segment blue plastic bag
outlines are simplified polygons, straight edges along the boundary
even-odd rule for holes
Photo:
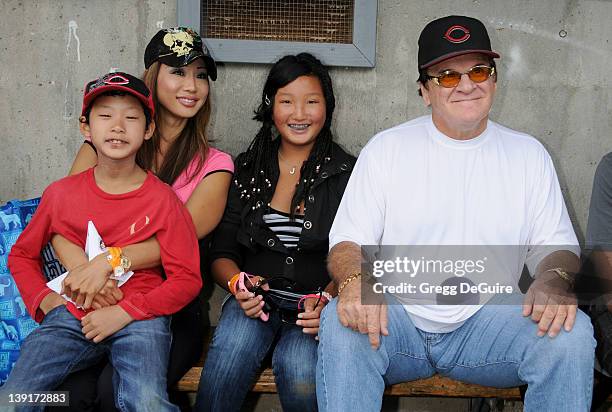
[[[30,221],[36,209],[40,202],[40,198],[23,201],[13,200],[0,207],[0,386],[5,382],[14,364],[18,357],[21,343],[38,325],[29,315],[13,279],[8,270],[7,261],[10,250],[25,227]],[[65,272],[49,244],[42,252],[43,264],[43,269],[45,276],[49,280]]]

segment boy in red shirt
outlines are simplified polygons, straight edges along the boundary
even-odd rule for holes
[[[53,390],[70,372],[91,366],[105,356],[109,357],[115,369],[115,405],[122,411],[162,411],[179,409],[167,401],[166,374],[170,344],[169,317],[195,298],[202,285],[199,269],[198,244],[191,217],[171,188],[135,164],[136,154],[144,140],[151,138],[155,126],[153,122],[154,106],[149,90],[142,81],[126,73],[110,73],[86,85],[84,94],[81,129],[83,135],[91,140],[98,152],[98,165],[80,174],[64,178],[48,186],[32,220],[13,247],[9,257],[9,267],[30,314],[41,326],[24,341],[20,355],[6,383],[0,390],[0,402],[6,405],[10,394]],[[86,313],[47,287],[40,266],[40,253],[53,234],[59,234],[84,248],[88,222],[92,220],[106,244],[110,273],[118,274],[129,269],[130,263],[121,253],[121,246],[138,243],[155,236],[159,242],[166,279],[162,277],[161,267],[136,271],[122,289],[124,297],[119,303]],[[43,406],[30,406],[22,410],[42,410]]]

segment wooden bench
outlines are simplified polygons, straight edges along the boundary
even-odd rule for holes
[[[496,388],[461,382],[438,375],[428,378],[409,382],[405,382],[389,386],[385,390],[385,395],[390,396],[425,397],[468,398],[495,398],[514,401],[521,401],[521,395],[518,387],[508,388]],[[176,389],[181,392],[197,392],[200,378],[209,343],[215,327],[209,329],[202,357],[196,366],[192,367],[177,384]],[[268,368],[261,371],[251,390],[252,392],[272,394],[277,392],[272,369]],[[607,402],[612,402],[612,394],[607,398]]]
[[[518,388],[514,388],[500,389],[464,383],[437,375],[430,378],[397,384],[387,387],[385,391],[385,395],[397,396],[416,396],[439,397],[468,398],[498,398],[510,400],[521,400],[520,393]],[[177,389],[184,392],[196,392],[197,390],[202,369],[201,365],[191,368],[178,384]],[[257,380],[252,389],[253,392],[262,393],[276,393],[276,387],[271,367],[261,372]]]
[[[418,396],[468,398],[497,398],[511,400],[521,400],[519,388],[512,388],[500,389],[464,383],[437,375],[430,378],[397,384],[386,388],[385,395],[396,396]],[[197,392],[200,378],[207,350],[215,328],[211,327],[208,331],[203,354],[197,365],[191,368],[178,383],[176,389],[181,392]],[[277,393],[272,368],[262,370],[250,391],[258,393]]]

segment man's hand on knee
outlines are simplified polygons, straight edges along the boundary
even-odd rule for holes
[[[569,286],[566,281],[560,278],[553,272],[547,272],[541,274],[533,283],[526,294],[523,306],[523,316],[530,316],[534,322],[538,323],[538,327],[537,336],[544,336],[547,332],[550,337],[556,337],[563,327],[568,333],[572,329],[576,318],[577,304],[575,295],[569,290]]]
[[[350,282],[353,284],[348,284],[338,297],[337,311],[339,319],[342,325],[364,334],[368,335],[370,343],[373,349],[377,349],[380,344],[380,334],[388,336],[387,321],[387,308],[386,303],[364,305],[361,301],[361,288],[359,282]]]

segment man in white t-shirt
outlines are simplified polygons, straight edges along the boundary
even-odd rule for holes
[[[339,288],[339,295],[325,310],[321,321],[317,388],[320,411],[379,411],[385,385],[428,377],[438,373],[458,380],[496,387],[528,386],[525,398],[525,410],[589,411],[593,379],[594,343],[592,327],[587,317],[578,309],[571,290],[579,262],[579,247],[567,212],[551,158],[542,145],[531,136],[511,130],[488,119],[496,89],[497,72],[488,34],[480,20],[461,16],[449,16],[428,23],[419,39],[420,94],[432,113],[379,133],[362,150],[345,192],[330,233],[329,271]],[[362,281],[362,246],[370,245],[448,248],[452,245],[495,246],[503,257],[495,272],[510,282],[484,300],[490,304],[443,304],[411,300],[407,291],[386,297],[386,304],[365,304],[361,294],[372,285]],[[525,296],[504,292],[518,289],[518,280],[525,264],[535,279]],[[412,277],[414,284],[430,278]]]

